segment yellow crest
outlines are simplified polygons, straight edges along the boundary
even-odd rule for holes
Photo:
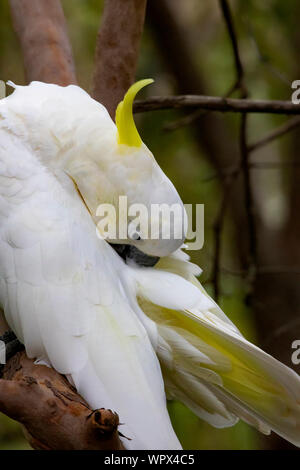
[[[141,89],[149,84],[153,83],[154,79],[145,79],[137,82],[131,86],[125,95],[123,100],[118,105],[116,112],[116,117],[115,119],[118,132],[118,144],[123,144],[132,147],[139,147],[142,145],[142,141],[135,124],[133,116],[133,102],[136,95]]]

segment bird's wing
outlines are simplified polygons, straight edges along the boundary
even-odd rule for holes
[[[167,413],[162,377],[158,361],[144,327],[128,303],[118,274],[122,269],[124,263],[106,242],[97,238],[94,224],[70,179],[62,174],[52,175],[10,130],[0,128],[0,302],[8,322],[18,337],[25,345],[27,354],[41,363],[51,365],[59,372],[68,376],[79,392],[93,408],[106,407],[117,411],[123,424],[122,433],[131,438],[125,445],[134,448],[180,448]]]
[[[130,268],[132,275],[136,280],[136,293],[141,311],[147,315],[147,321],[152,320],[158,331],[158,338],[155,348],[161,364],[168,397],[177,399],[184,403],[200,417],[217,427],[231,426],[240,418],[267,434],[272,430],[296,445],[300,446],[300,378],[296,373],[246,340],[205,291],[193,275],[194,269],[182,255],[174,255],[171,260],[165,259],[160,266],[164,270]],[[178,308],[173,307],[179,297]],[[163,287],[164,291],[161,296],[159,286]],[[197,290],[199,298],[194,303]],[[190,307],[191,298],[195,305]]]

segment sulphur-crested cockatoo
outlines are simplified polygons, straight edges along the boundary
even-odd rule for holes
[[[184,237],[165,240],[159,232],[155,240],[147,239],[142,232],[139,239],[129,236],[117,247],[124,260],[103,240],[97,238],[94,224],[99,203],[111,203],[117,206],[119,196],[127,196],[130,203],[142,203],[148,207],[154,203],[182,204],[174,187],[162,172],[137,133],[132,116],[132,101],[137,90],[147,82],[136,84],[125,97],[117,112],[117,128],[104,108],[77,86],[61,87],[34,82],[29,87],[16,87],[14,94],[0,102],[1,161],[1,238],[0,253],[1,289],[0,298],[7,320],[25,346],[28,355],[49,364],[68,376],[80,392],[94,408],[102,406],[116,409],[126,427],[121,431],[133,439],[126,446],[133,448],[178,448],[179,444],[171,427],[166,410],[162,378],[156,355],[159,359],[168,397],[182,401],[200,417],[219,428],[234,425],[239,417],[266,433],[273,430],[296,445],[300,445],[300,379],[294,372],[245,340],[236,328],[207,294],[195,278],[199,271],[178,248]],[[161,258],[155,268],[142,266],[152,264]],[[182,224],[185,215],[183,210],[178,225]]]
[[[126,448],[143,449],[180,449],[180,444],[172,427],[166,406],[166,399],[160,365],[145,328],[130,304],[123,283],[125,263],[106,241],[97,236],[94,222],[72,179],[60,165],[58,155],[68,154],[74,144],[74,160],[70,165],[74,180],[77,170],[82,177],[85,170],[76,156],[93,153],[93,141],[99,131],[97,120],[99,111],[107,141],[100,141],[97,152],[109,152],[109,135],[116,138],[116,130],[105,109],[77,87],[61,88],[56,86],[33,83],[30,87],[18,88],[14,94],[0,101],[0,303],[8,323],[19,339],[25,346],[27,355],[39,363],[51,365],[59,372],[66,375],[93,408],[106,407],[117,411],[123,424],[121,433],[132,440],[123,439]],[[111,166],[112,180],[102,178],[107,191],[114,185],[125,184],[126,174],[118,179],[117,159]],[[157,176],[161,184],[171,185],[157,166]],[[95,163],[95,173],[100,175],[100,168]],[[93,132],[90,126],[93,121],[97,123]],[[92,118],[90,124],[85,120],[88,115]],[[172,188],[174,198],[178,198],[176,191]],[[55,156],[50,165],[51,154]],[[192,288],[191,297],[196,295]]]

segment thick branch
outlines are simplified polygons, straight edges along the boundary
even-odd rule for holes
[[[226,98],[213,96],[193,95],[178,95],[176,96],[160,96],[154,97],[144,100],[137,100],[134,104],[134,112],[137,113],[141,112],[167,109],[192,108],[204,109],[212,111],[247,113],[262,113],[275,114],[296,115],[300,115],[300,105],[293,104],[291,101],[273,100],[262,100],[246,99]]]
[[[119,422],[118,415],[109,410],[102,409],[93,411],[82,398],[78,395],[65,378],[52,369],[45,366],[36,365],[26,357],[25,353],[18,353],[5,365],[3,377],[0,381],[0,411],[23,424],[26,429],[26,433],[30,443],[35,449],[61,450],[89,450],[122,449],[122,444],[119,438],[118,429]]]
[[[104,9],[101,26],[97,37],[95,71],[93,79],[93,97],[104,105],[108,110],[113,119],[115,112],[118,103],[122,100],[125,93],[129,87],[134,81],[138,57],[139,46],[144,24],[146,4],[146,0],[105,0]]]
[[[64,86],[72,83],[76,83],[76,79],[72,51],[67,32],[64,14],[59,0],[10,0],[11,11],[14,27],[20,41],[24,60],[24,64],[27,83],[36,80],[51,83],[55,83]]]

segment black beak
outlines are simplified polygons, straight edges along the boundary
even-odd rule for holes
[[[160,258],[148,255],[144,253],[134,246],[129,245],[125,244],[109,244],[119,255],[126,263],[128,259],[129,260],[133,260],[137,264],[141,266],[148,267],[152,267],[158,262]]]

